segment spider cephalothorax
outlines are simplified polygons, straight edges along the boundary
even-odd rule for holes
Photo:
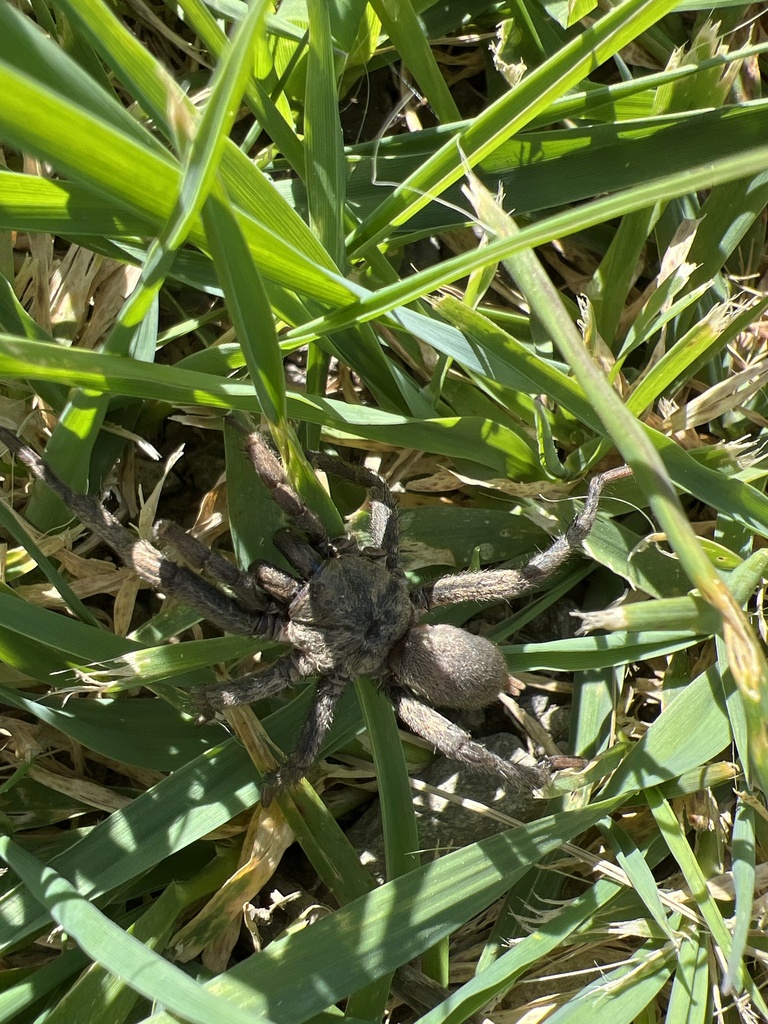
[[[547,782],[551,765],[545,761],[533,768],[499,758],[430,706],[468,710],[486,707],[500,692],[519,693],[495,644],[455,626],[420,623],[420,614],[434,607],[469,601],[496,602],[520,595],[542,583],[573,552],[592,529],[603,484],[629,472],[625,466],[592,479],[584,507],[561,537],[519,569],[482,570],[446,576],[411,590],[400,564],[396,503],[384,480],[369,470],[320,453],[310,456],[316,467],[364,486],[369,490],[371,546],[361,547],[353,537],[329,538],[320,521],[288,483],[280,463],[259,434],[250,435],[246,446],[255,469],[292,525],[276,533],[275,544],[293,568],[292,573],[266,562],[257,562],[245,573],[171,522],[158,522],[154,536],[214,583],[166,557],[153,543],[138,538],[92,498],[75,493],[49,470],[39,456],[1,427],[0,439],[146,582],[189,604],[204,617],[230,633],[265,636],[291,645],[292,650],[269,666],[232,682],[192,691],[194,707],[203,721],[225,709],[275,695],[303,678],[321,677],[296,748],[262,790],[264,799],[300,780],[318,757],[321,743],[332,721],[335,704],[347,686],[361,675],[371,678],[391,700],[400,719],[443,753],[477,770],[501,776],[518,787],[535,788]]]

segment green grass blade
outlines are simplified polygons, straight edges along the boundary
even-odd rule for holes
[[[633,889],[643,902],[651,917],[674,946],[680,939],[671,921],[670,916],[661,899],[654,876],[641,850],[636,846],[627,832],[615,822],[601,825],[601,830],[613,847],[618,865],[624,870]]]
[[[23,1012],[36,1003],[69,982],[73,976],[85,968],[89,960],[79,949],[72,949],[61,954],[58,958],[47,963],[32,973],[22,972],[22,976],[0,993],[0,1024],[19,1021]]]
[[[732,934],[732,946],[726,974],[722,984],[724,993],[735,990],[746,948],[752,919],[756,872],[756,843],[754,809],[744,799],[739,799],[733,825],[733,850],[734,858],[732,867],[735,895],[735,921]]]
[[[224,825],[230,818],[254,806],[260,797],[260,788],[252,761],[244,749],[231,739],[188,762],[123,809],[111,815],[51,862],[53,867],[77,886],[83,895],[92,900],[142,875],[176,852],[182,850]],[[48,918],[23,886],[11,889],[0,898],[0,948],[6,949],[45,928]],[[306,692],[267,720],[271,738],[280,746],[289,745],[306,713],[310,692]],[[344,698],[340,704],[322,754],[359,732],[360,720],[354,701]]]
[[[99,121],[111,124],[120,131],[132,136],[140,146],[149,146],[158,154],[162,154],[162,146],[148,134],[117,100],[115,96],[91,79],[76,62],[69,57],[63,48],[56,46],[38,31],[31,21],[9,4],[0,11],[0,59],[24,76],[33,70],[37,80],[45,88],[89,112]],[[101,14],[106,9],[102,5]]]
[[[719,675],[714,667],[693,680],[650,727],[640,741],[632,747],[629,753],[607,784],[604,791],[606,797],[652,787],[705,764],[728,747],[731,740],[729,721],[722,705]],[[690,722],[697,722],[695,731],[690,728]]]
[[[72,1020],[86,1019],[92,1024],[120,1024],[128,1018],[139,999],[139,994],[128,986],[122,978],[112,974],[100,963],[95,962],[80,977],[46,1017],[49,1024],[69,1024]],[[223,858],[212,860],[211,865],[185,884],[171,883],[126,931],[150,949],[162,953],[175,928],[177,918],[192,904],[210,891],[211,886],[222,881]]]
[[[679,822],[670,805],[652,786],[646,793],[646,799],[674,858],[679,866],[691,894],[711,933],[712,939],[720,949],[723,959],[728,963],[731,953],[731,936],[726,926],[719,908],[707,887],[706,880]],[[735,981],[739,990],[743,990],[746,980],[746,972],[742,962],[737,969]]]
[[[372,0],[372,6],[380,19],[384,30],[402,58],[404,65],[409,69],[440,122],[445,123],[461,120],[461,115],[436,61],[423,27],[410,0]]]
[[[219,409],[259,413],[262,409],[251,386],[177,367],[144,364],[122,357],[98,354],[52,345],[45,346],[0,335],[0,356],[5,377],[47,380],[181,405],[202,405]],[[476,416],[450,417],[422,420],[391,414],[375,408],[291,393],[286,397],[289,417],[312,423],[319,423],[346,436],[353,433],[371,440],[399,438],[403,446],[423,449],[474,462],[478,456],[498,474],[516,475],[522,479],[535,479],[541,476],[530,445],[519,432]]]
[[[305,104],[305,154],[308,172],[306,180],[308,200],[309,224],[337,266],[343,269],[345,262],[343,224],[346,182],[346,168],[343,149],[342,130],[339,120],[337,80],[331,32],[330,12],[323,0],[309,0],[308,7],[310,25]]]
[[[102,914],[94,904],[80,896],[72,885],[52,868],[43,864],[7,837],[0,835],[0,855],[57,922],[93,960],[102,964],[147,998],[163,1003],[186,1019],[201,1024],[213,1024],[214,1020],[233,1024],[257,1023],[265,1019],[232,1005],[225,999],[215,997],[162,957],[155,953]]]
[[[523,229],[512,239],[501,239],[486,246],[449,259],[352,303],[342,312],[333,313],[306,324],[288,335],[293,341],[309,340],[317,335],[342,328],[362,318],[367,320],[382,315],[484,267],[489,262],[502,260],[522,251],[543,245],[555,238],[562,238],[604,222],[673,198],[762,172],[768,160],[768,149],[761,141],[746,136],[738,156],[731,155],[687,167],[684,172],[648,179],[643,185],[585,203],[565,212],[551,216]]]
[[[655,999],[674,970],[675,958],[673,950],[659,951],[647,948],[635,955],[630,963],[622,965],[612,971],[601,972],[602,976],[584,988],[550,1016],[550,1024],[583,1024],[587,1020],[593,1024],[636,1024],[645,1009],[655,1015]]]
[[[379,241],[390,226],[403,224],[449,185],[463,176],[465,165],[474,166],[543,110],[554,100],[576,85],[589,73],[671,10],[673,3],[668,0],[627,0],[563,47],[561,51],[527,75],[519,85],[489,107],[464,131],[426,162],[408,179],[353,233],[350,242],[353,253]]]
[[[90,611],[74,593],[66,581],[23,528],[16,517],[4,505],[0,505],[0,524],[5,531],[26,549],[49,581],[53,585],[72,611],[84,623],[99,628],[99,623]]]
[[[678,955],[678,964],[667,1008],[666,1020],[671,1024],[702,1024],[711,1019],[708,999],[710,991],[711,981],[709,976],[708,953],[707,946],[702,937],[696,939],[685,939],[680,945]]]
[[[257,2],[250,6],[248,14],[239,28],[234,41],[211,79],[211,94],[201,117],[196,116],[188,106],[180,107],[170,114],[169,128],[181,163],[181,178],[174,208],[158,239],[150,244],[139,283],[125,303],[106,345],[106,351],[127,352],[127,341],[145,318],[171,268],[177,251],[184,243],[197,222],[213,186],[242,94],[250,77],[251,54],[255,37],[264,30],[265,3]]]
[[[541,922],[534,932],[505,953],[453,993],[442,1003],[421,1017],[416,1024],[460,1024],[493,1000],[496,996],[512,987],[517,979],[528,967],[560,945],[594,914],[604,908],[622,892],[622,887],[611,879],[601,879],[585,893],[571,901],[559,914]]]
[[[284,429],[287,415],[283,367],[271,310],[260,276],[254,265],[236,220],[220,195],[212,196],[203,213],[208,242],[227,303],[250,373],[262,413],[274,428]]]
[[[276,942],[252,959],[244,961],[218,980],[217,989],[237,1000],[258,961],[259,989],[250,991],[249,1006],[259,1014],[280,997],[283,1012],[299,1024],[353,990],[418,955],[495,899],[534,862],[596,821],[613,806],[610,802],[567,813],[556,814],[460,850],[389,883],[303,931]],[[304,979],[322,979],[322,984],[289,985],[297,970]],[[171,1024],[167,1013],[150,1017],[152,1024]]]
[[[90,186],[115,202],[154,224],[158,235],[173,212],[173,205],[180,188],[180,169],[170,156],[158,154],[150,144],[143,145],[127,134],[62,100],[58,95],[7,67],[0,66],[0,87],[10,99],[0,114],[0,131],[6,140],[55,164],[60,172]],[[341,278],[308,258],[274,231],[243,212],[242,226],[255,260],[268,278],[332,303],[343,304],[352,300],[352,290]],[[205,244],[202,229],[198,223],[190,232],[190,240],[200,245]],[[62,131],[52,136],[48,129],[51,123],[59,123]]]

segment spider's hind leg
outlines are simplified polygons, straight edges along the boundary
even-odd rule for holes
[[[265,807],[269,805],[276,794],[298,783],[316,762],[324,739],[332,723],[336,705],[348,684],[344,681],[333,677],[327,677],[320,680],[306,719],[301,729],[296,746],[279,769],[268,776],[264,781],[262,788],[262,802]]]
[[[544,764],[530,767],[513,761],[506,761],[474,740],[470,735],[434,709],[402,690],[392,688],[388,690],[397,714],[415,733],[425,739],[445,756],[464,764],[474,771],[502,778],[519,790],[533,790],[541,787],[549,781],[550,773]]]

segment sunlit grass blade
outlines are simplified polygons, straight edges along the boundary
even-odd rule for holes
[[[117,129],[130,135],[142,146],[148,146],[158,154],[162,154],[162,148],[100,82],[98,88],[79,64],[72,60],[63,48],[56,46],[36,29],[34,25],[11,5],[5,5],[0,12],[0,59],[24,75],[33,71],[39,83],[72,103],[92,113],[96,119],[111,124]],[[102,31],[107,23],[103,16],[106,8],[102,5],[100,9]]]
[[[308,6],[310,29],[307,69],[305,110],[305,154],[308,169],[307,182],[309,224],[337,266],[343,268],[345,262],[343,228],[343,217],[346,183],[346,170],[338,108],[337,76],[334,59],[329,10],[323,0],[310,0]]]
[[[266,8],[264,3],[257,2],[251,5],[229,50],[212,77],[210,97],[201,116],[196,118],[188,106],[170,104],[171,96],[166,96],[166,105],[170,105],[168,126],[181,163],[181,178],[174,208],[161,233],[149,246],[139,283],[125,303],[105,345],[105,350],[122,353],[134,331],[146,316],[172,265],[177,251],[184,243],[198,220],[214,184],[242,94],[251,75],[251,54],[255,37],[262,32]]]
[[[68,14],[93,44],[119,72],[121,79],[146,110],[151,111],[170,141],[174,138],[174,129],[169,120],[172,111],[176,119],[182,116],[194,122],[197,116],[196,109],[184,92],[167,74],[164,68],[100,0],[85,0],[75,3],[70,0],[61,0]],[[311,258],[330,269],[332,265],[327,254],[298,215],[282,198],[231,140],[225,147],[222,158],[222,174],[230,192],[242,209],[250,213]],[[230,43],[208,11],[192,4],[196,15],[204,13],[203,25],[219,45],[212,50],[223,59],[229,52]],[[285,125],[285,134],[279,135],[290,154],[289,140],[298,148],[297,160],[303,165],[299,140],[278,115],[277,120]],[[241,86],[249,94],[254,87],[252,67]],[[251,53],[261,51],[264,43],[260,33],[252,41]],[[271,119],[268,127],[275,127]]]
[[[317,334],[339,329],[362,318],[366,320],[389,312],[435,289],[451,283],[484,266],[491,261],[499,261],[557,238],[562,238],[606,221],[675,197],[762,172],[768,160],[768,148],[752,138],[750,134],[737,158],[732,155],[686,168],[685,172],[648,179],[643,185],[585,203],[521,229],[514,238],[498,240],[484,247],[449,259],[350,304],[348,308],[315,320],[292,332],[289,337],[295,340],[308,340]]]
[[[754,810],[745,800],[739,799],[733,824],[733,845],[734,859],[732,868],[735,894],[735,919],[732,932],[732,946],[726,974],[722,984],[723,991],[727,993],[734,990],[745,954],[753,912],[753,904],[755,889],[756,840]]]
[[[679,1021],[683,1024],[703,1024],[711,1018],[708,1000],[711,984],[708,952],[704,937],[684,939],[680,945],[678,955],[678,964],[667,1008],[667,1021]]]
[[[198,1024],[210,1024],[214,1021],[241,1024],[254,1020],[253,1015],[212,995],[165,959],[148,948],[101,913],[92,902],[80,896],[74,886],[52,868],[43,864],[7,837],[0,835],[0,855],[59,924],[87,953],[148,998],[163,1002],[185,1018]]]
[[[139,993],[132,989],[123,978],[112,974],[101,963],[92,963],[47,1016],[50,1024],[64,1024],[85,1016],[91,1024],[115,1024],[126,1019],[140,998]],[[136,922],[126,929],[127,933],[146,945],[151,950],[162,950],[173,931],[177,917],[212,886],[221,880],[221,871],[214,862],[213,868],[201,873],[188,884],[171,883],[162,893],[141,915]]]
[[[12,982],[0,995],[0,1022],[19,1021],[21,1014],[38,1001],[43,1000],[52,992],[59,990],[88,965],[87,956],[79,950],[74,948],[63,953],[56,959],[50,961],[31,975],[26,972],[18,972],[17,979],[8,979]]]
[[[641,850],[636,847],[631,838],[616,822],[601,824],[601,830],[615,850],[618,865],[624,870],[633,889],[644,903],[650,915],[673,946],[679,942],[680,938],[661,899],[653,874]]]
[[[91,186],[123,207],[134,210],[157,226],[157,234],[171,215],[180,184],[180,169],[170,156],[158,154],[150,145],[144,146],[104,121],[99,121],[88,113],[61,100],[59,96],[9,68],[0,66],[0,86],[13,101],[4,105],[0,121],[0,130],[5,138],[19,146],[50,159],[62,173]],[[311,260],[272,230],[243,213],[243,228],[254,258],[269,278],[331,302],[343,304],[352,300],[352,291],[339,277]],[[203,245],[202,228],[198,223],[190,231],[190,241]],[[57,145],[53,148],[47,126],[58,122],[63,130],[56,135]]]
[[[273,72],[271,48],[258,46],[254,63],[254,75],[246,94],[246,100],[254,111],[261,125],[269,134],[282,154],[300,178],[305,179],[305,166],[302,140],[296,135],[293,125],[289,122],[290,111],[283,97],[279,97],[276,103],[270,95],[268,79]],[[206,5],[199,0],[182,0],[180,5],[190,25],[214,57],[219,59],[229,44],[227,37],[220,24]],[[280,19],[280,32],[274,32],[303,45],[305,38],[304,32],[289,21]],[[274,15],[267,18],[268,25],[273,28],[276,20]]]
[[[673,949],[656,950],[649,944],[628,963],[624,963],[610,971],[603,970],[600,977],[586,986],[550,1016],[551,1024],[580,1024],[587,1019],[594,1024],[634,1024],[646,1009],[655,1013],[654,1002],[674,970],[676,959]]]
[[[249,1004],[257,1013],[269,1005],[274,993],[281,992],[282,1005],[295,1021],[304,1021],[349,991],[411,959],[495,899],[531,864],[595,822],[615,805],[608,801],[588,809],[553,815],[455,852],[430,865],[411,872],[341,909],[335,916],[273,944],[258,955],[259,991],[250,991]],[[237,1000],[255,964],[247,959],[218,980],[217,989]],[[323,986],[297,986],[286,992],[284,984],[285,971],[323,977]],[[155,1014],[151,1024],[171,1024],[168,1014]]]
[[[282,362],[270,306],[259,275],[253,263],[241,232],[221,193],[211,197],[204,213],[208,243],[246,361],[262,412],[272,427],[279,430],[285,429],[287,412]]]
[[[411,0],[373,0],[372,5],[381,21],[383,30],[387,33],[400,54],[406,67],[412,71],[417,82],[440,122],[445,123],[461,120],[461,115],[440,70]]]
[[[93,899],[141,875],[170,856],[219,828],[242,811],[251,807],[260,799],[260,787],[252,762],[243,748],[232,738],[188,761],[170,776],[137,798],[123,810],[114,813],[52,861],[52,866],[80,887],[83,894]],[[49,918],[24,887],[20,886],[7,891],[0,900],[0,948],[7,948],[44,928]],[[310,694],[306,692],[268,720],[271,738],[279,745],[287,745],[305,715]],[[360,727],[359,713],[352,700],[341,699],[324,751],[350,738]],[[197,794],[191,803],[189,793]]]
[[[726,749],[731,741],[731,732],[728,718],[722,705],[719,676],[716,669],[712,668],[691,681],[650,727],[641,740],[633,746],[625,759],[606,785],[605,796],[645,789],[673,778],[681,773],[703,765]],[[697,724],[696,730],[691,730],[688,724],[694,720]]]
[[[506,952],[484,970],[451,994],[449,998],[419,1019],[418,1024],[460,1024],[493,1000],[499,994],[509,989],[523,972],[540,958],[556,948],[587,920],[622,892],[622,885],[608,879],[601,879],[584,894],[576,898],[558,914],[541,923],[531,935]]]
[[[420,167],[418,171],[403,183],[351,237],[350,243],[353,253],[379,241],[391,225],[400,225],[462,175],[465,161],[472,167],[543,110],[551,102],[579,83],[589,71],[603,62],[664,15],[674,5],[668,0],[629,0],[619,8],[615,8],[569,43],[557,54],[526,76],[516,89],[509,91],[474,120],[470,126]]]
[[[632,416],[597,364],[567,313],[557,292],[534,252],[521,252],[506,261],[509,269],[585,392],[590,394],[606,431],[633,472],[688,575],[703,596],[722,617],[724,638],[733,657],[734,677],[748,705],[748,719],[753,750],[753,765],[761,777],[768,774],[766,727],[758,719],[768,717],[768,665],[740,607],[723,583],[700,546],[651,440],[641,426]],[[514,235],[517,229],[511,219],[502,215],[495,218],[494,227],[498,233]]]
[[[242,570],[264,558],[292,572],[274,542],[286,518],[254,473],[243,435],[268,427],[289,479],[332,536],[372,543],[363,487],[314,473],[306,450],[322,448],[381,473],[396,497],[402,566],[411,587],[468,568],[520,567],[570,525],[592,474],[628,456],[639,472],[602,493],[594,528],[564,570],[525,601],[426,612],[491,639],[528,694],[464,723],[478,740],[495,728],[526,734],[533,758],[559,750],[593,758],[583,769],[557,772],[528,810],[559,812],[478,843],[475,828],[524,816],[499,791],[480,821],[472,776],[461,777],[449,810],[467,822],[419,842],[412,821],[422,767],[439,756],[405,736],[377,687],[390,681],[390,660],[344,695],[316,766],[271,809],[261,807],[262,775],[297,744],[315,682],[194,727],[190,688],[241,677],[288,650],[262,637],[228,636],[168,594],[146,586],[86,529],[54,529],[63,519],[17,461],[2,457],[4,501],[45,535],[36,542],[52,564],[45,576],[11,527],[0,587],[0,688],[5,735],[2,822],[25,852],[74,887],[63,893],[91,957],[32,946],[51,924],[50,913],[12,875],[0,900],[0,950],[14,958],[0,1000],[0,1020],[186,1018],[177,1003],[152,1002],[119,976],[125,931],[135,923],[148,947],[204,984],[210,1020],[223,1018],[217,1001],[287,1024],[377,1021],[396,998],[423,1024],[455,1024],[494,1012],[572,1022],[700,1021],[718,1011],[762,1018],[758,882],[764,872],[760,788],[768,762],[761,610],[768,514],[762,456],[768,421],[763,294],[768,116],[762,44],[747,47],[739,10],[689,17],[663,0],[633,0],[595,13],[588,0],[562,9],[491,4],[283,1],[278,10],[235,0],[183,0],[127,10],[106,0],[0,5],[0,421],[48,458],[57,472],[148,538],[155,515],[172,519]],[[379,816],[390,880],[381,886],[361,863],[347,829]],[[101,918],[76,916],[86,899],[111,921],[110,971],[96,960]],[[71,617],[47,579],[70,589],[92,624]],[[579,636],[570,608],[584,608],[600,635]],[[424,1002],[413,958],[440,987]],[[288,617],[287,602],[272,593],[255,602]],[[329,898],[314,916],[318,883]],[[570,738],[559,731],[570,704]]]
[[[0,505],[0,525],[26,549],[74,613],[85,623],[98,628],[98,622],[90,611],[74,593],[64,577],[57,570],[51,562],[43,553],[13,515],[4,505]]]
[[[261,406],[252,386],[233,382],[228,379],[175,367],[146,364],[117,356],[101,355],[54,345],[45,346],[0,335],[0,353],[4,376],[65,382],[87,388],[184,405],[201,405],[218,409],[260,413]],[[540,475],[531,447],[518,432],[476,416],[438,418],[425,420],[388,413],[372,407],[292,393],[286,396],[288,413],[291,418],[322,424],[344,436],[356,435],[374,440],[398,438],[402,445],[475,461],[479,457],[495,472],[532,480]]]
[[[731,963],[732,938],[715,900],[708,890],[706,880],[677,818],[668,802],[654,789],[650,788],[645,795],[663,836],[684,877],[687,885],[710,932],[713,941],[719,948],[724,962]],[[743,962],[734,971],[733,985],[739,991],[748,990],[758,1009],[768,1016],[768,1010],[759,991],[754,987]]]
[[[54,700],[32,700],[15,691],[0,686],[0,694],[7,705],[22,711],[87,748],[121,763],[159,771],[174,771],[221,741],[221,729],[212,725],[198,731],[189,716],[163,701],[139,698],[128,701],[106,698],[72,701],[62,707]],[[191,680],[198,684],[210,681],[210,677],[204,676]]]

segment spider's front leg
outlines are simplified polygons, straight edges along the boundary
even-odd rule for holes
[[[328,545],[329,539],[320,519],[308,506],[288,482],[282,465],[261,434],[257,432],[248,435],[246,442],[246,451],[256,472],[271,494],[277,505],[306,536],[312,546],[321,550]]]
[[[90,496],[77,493],[52,472],[41,457],[6,428],[0,428],[0,439],[20,461],[28,467],[34,476],[49,487],[81,522],[115,551],[119,558],[151,586],[189,605],[202,616],[228,632],[243,635],[272,635],[282,622],[281,617],[240,607],[237,601],[191,571],[167,558],[152,543],[126,528],[99,502]]]
[[[598,510],[601,492],[607,483],[632,475],[629,466],[622,466],[597,476],[591,480],[583,509],[575,517],[565,532],[554,540],[550,547],[531,558],[527,564],[518,569],[497,569],[473,571],[441,577],[412,591],[411,598],[416,607],[424,609],[470,601],[492,602],[506,600],[519,596],[541,585],[571,557],[592,530]]]

